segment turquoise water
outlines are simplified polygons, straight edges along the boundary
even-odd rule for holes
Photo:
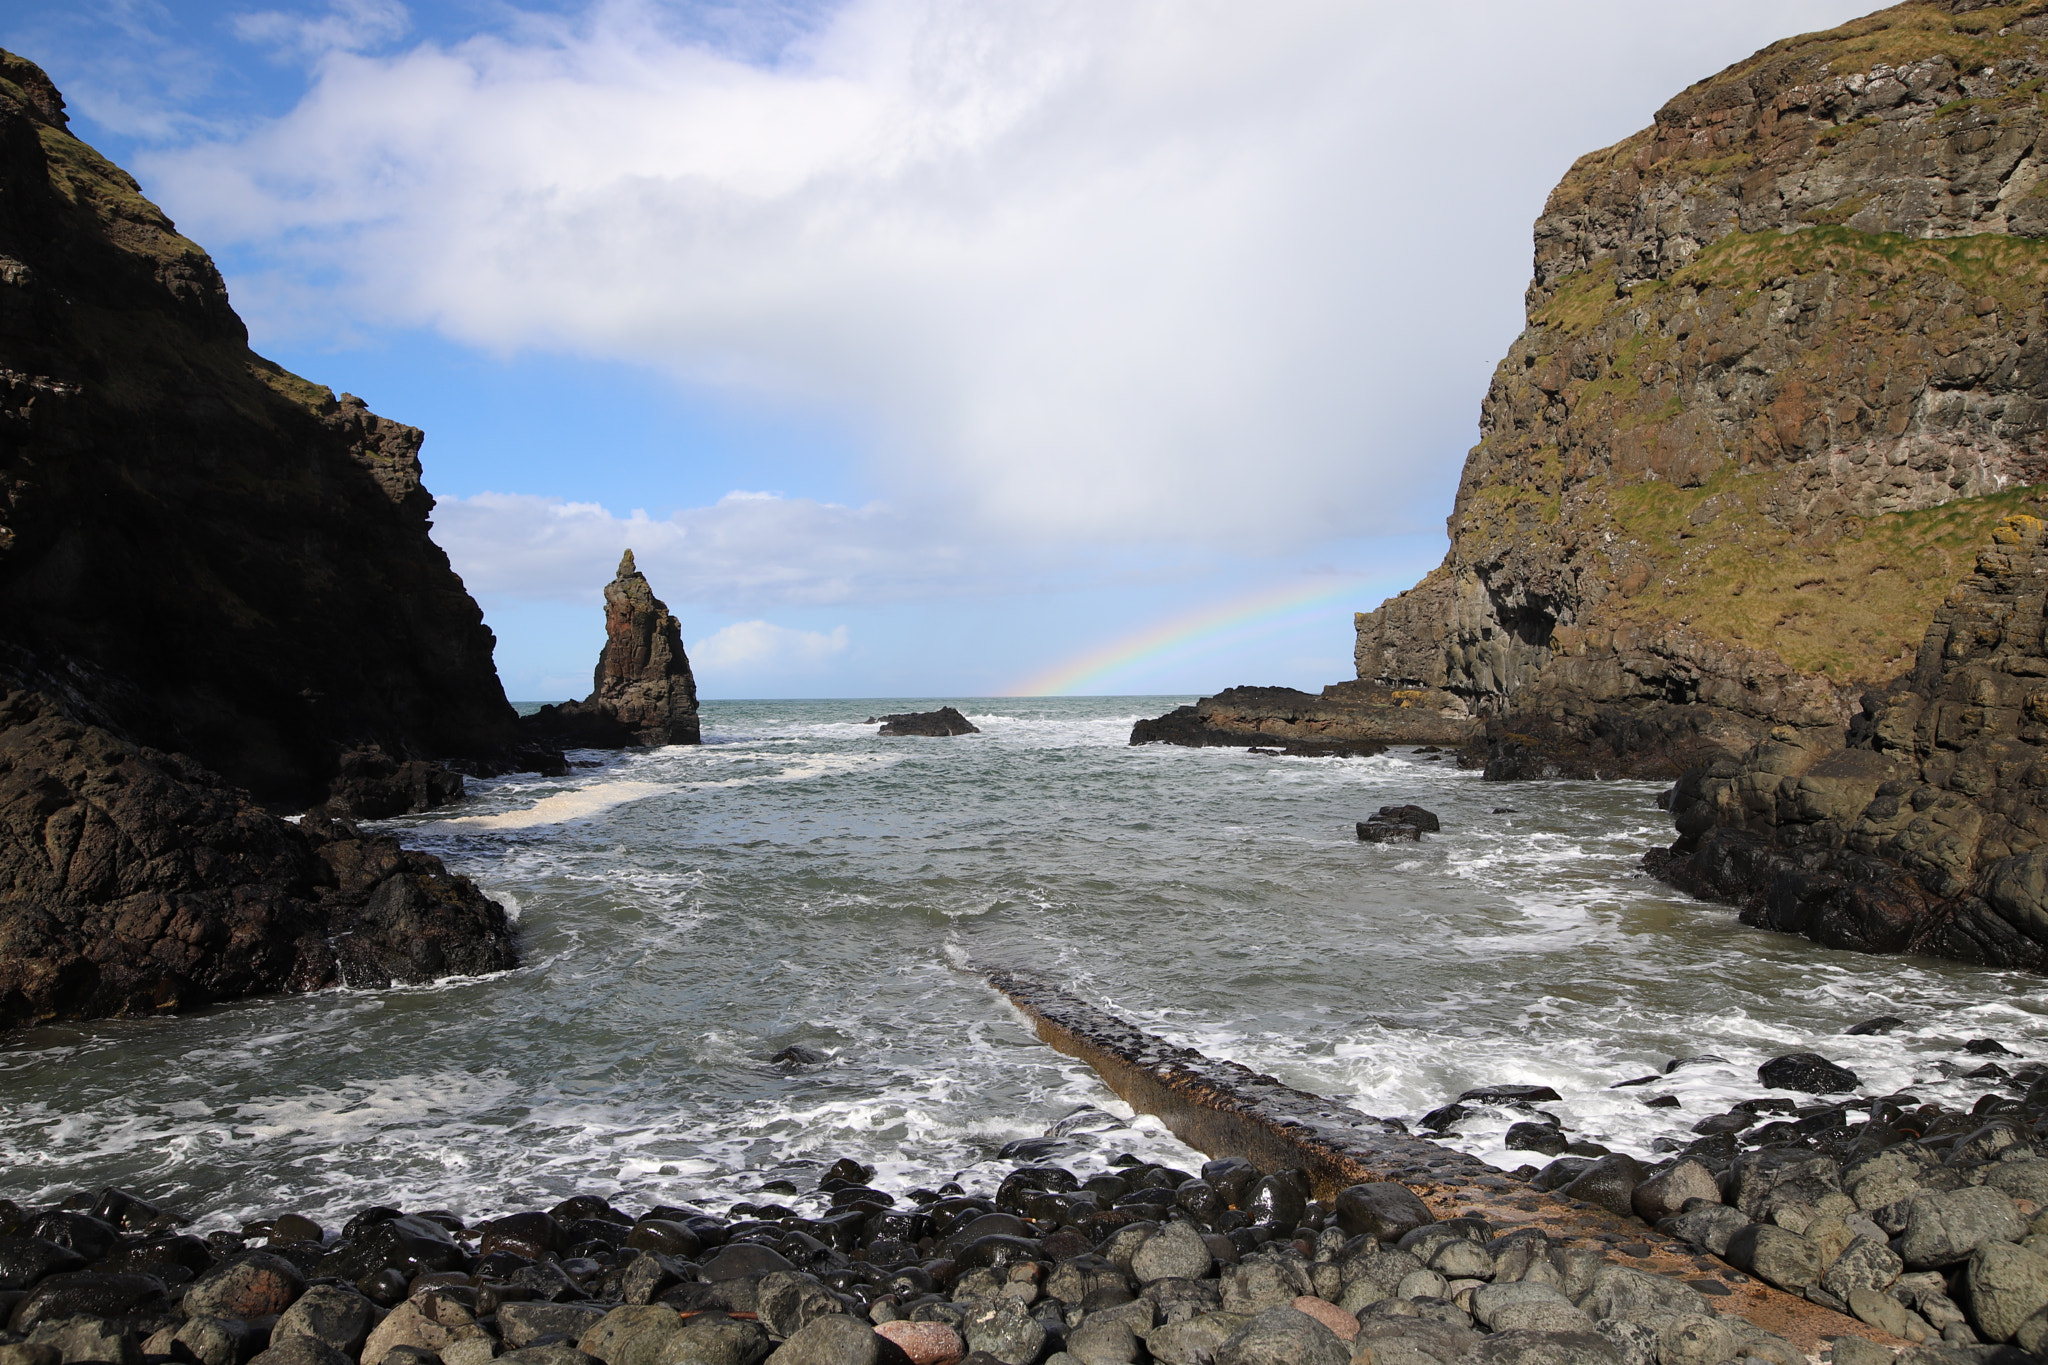
[[[1167,1035],[1384,1115],[1415,1116],[1479,1082],[1546,1082],[1567,1097],[1557,1110],[1584,1135],[1635,1152],[1758,1089],[1754,1066],[1774,1053],[1808,1047],[1853,1065],[1873,1088],[1916,1083],[1965,1101],[1979,1092],[1945,1074],[1962,1039],[1989,1035],[2034,1058],[2048,1055],[2048,1001],[2039,979],[1924,961],[1862,957],[1740,927],[1728,909],[1688,901],[1639,873],[1640,852],[1671,837],[1651,783],[1493,785],[1426,755],[1300,760],[1125,743],[1131,722],[1189,698],[709,702],[703,747],[587,755],[568,778],[478,782],[462,806],[389,824],[475,878],[518,915],[527,964],[506,975],[414,989],[250,1001],[182,1018],[39,1029],[0,1046],[0,1154],[12,1198],[46,1200],[80,1186],[119,1183],[224,1221],[297,1207],[324,1217],[375,1200],[477,1215],[590,1190],[650,1201],[738,1199],[772,1176],[847,1154],[878,1163],[889,1181],[986,1180],[1004,1143],[1055,1131],[1070,1144],[1059,1159],[1084,1170],[1120,1152],[1197,1160],[1149,1120],[1135,1119],[1082,1066],[1045,1048],[970,966],[979,961],[1037,972]],[[1380,805],[1414,801],[1441,814],[1445,831],[1419,845],[1361,846],[1351,826]],[[867,716],[956,703],[985,733],[953,739],[880,739]],[[1728,1059],[1637,1090],[1606,1087],[1702,1051]],[[1505,1164],[1502,1117],[1478,1119],[1454,1141]],[[1882,1011],[1912,1024],[1892,1038],[1843,1039],[1841,1028]],[[826,1064],[789,1069],[767,1059],[792,1043],[826,1052]],[[1654,1093],[1678,1094],[1682,1110],[1645,1109]]]

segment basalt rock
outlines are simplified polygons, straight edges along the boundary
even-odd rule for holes
[[[1672,798],[1678,841],[1645,860],[1654,872],[1693,894],[1741,905],[1744,922],[1863,951],[1913,951],[1999,966],[2037,968],[2048,965],[2048,793],[2048,646],[2043,642],[2044,593],[2048,593],[2048,523],[2024,514],[2004,521],[1928,629],[1912,673],[1893,686],[1867,693],[1855,722],[1839,729],[1781,726],[1740,757],[1723,757],[1680,778]]]
[[[606,642],[595,670],[593,694],[585,700],[546,707],[523,723],[529,734],[547,743],[594,748],[653,747],[701,742],[696,689],[677,620],[654,594],[629,549],[624,553],[614,579],[605,589]]]
[[[1342,682],[1325,688],[1319,696],[1284,687],[1235,687],[1153,719],[1137,721],[1129,742],[1134,745],[1161,742],[1194,747],[1247,747],[1285,744],[1288,752],[1311,756],[1345,754],[1364,757],[1383,752],[1391,744],[1463,745],[1478,733],[1478,723],[1466,717],[1444,714],[1456,699],[1423,689],[1387,689]]]
[[[982,732],[953,706],[946,706],[930,712],[893,714],[869,718],[879,724],[878,734],[884,736],[948,737]]]
[[[0,686],[43,690],[73,715],[151,748],[185,753],[264,800],[305,804],[322,798],[345,753],[374,745],[398,762],[435,761],[474,771],[508,771],[518,734],[492,662],[493,635],[429,530],[433,499],[421,484],[421,434],[254,354],[215,264],[140,193],[135,181],[69,132],[63,99],[41,69],[0,51],[0,493]]]
[[[2028,487],[2048,476],[2048,336],[2041,303],[2048,278],[2048,201],[2041,177],[2048,118],[2037,89],[2048,72],[2048,22],[2031,10],[1960,0],[1917,0],[1819,34],[1787,39],[1675,96],[1643,131],[1577,161],[1538,218],[1526,329],[1495,372],[1450,519],[1446,560],[1417,586],[1357,618],[1356,675],[1373,687],[1426,692],[1483,735],[1489,778],[1660,777],[1750,750],[1776,727],[1845,729],[1864,690],[1901,675],[1971,551],[2002,518],[2037,505]],[[1991,942],[1974,911],[1952,936]]]
[[[319,989],[342,980],[361,987],[501,970],[516,964],[514,937],[501,908],[432,857],[316,813],[296,826],[264,811],[188,758],[131,744],[102,728],[78,723],[40,693],[0,694],[0,1028],[48,1019],[170,1012],[255,994]]]

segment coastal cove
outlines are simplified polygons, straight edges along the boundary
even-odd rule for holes
[[[993,1187],[1007,1143],[1054,1134],[1066,1143],[1049,1158],[1085,1174],[1124,1152],[1193,1169],[1200,1158],[1117,1102],[1084,1065],[1046,1050],[971,964],[1042,972],[1154,1032],[1383,1116],[1414,1120],[1469,1087],[1503,1082],[1553,1085],[1571,1134],[1640,1155],[1759,1089],[1756,1066],[1786,1051],[1817,1051],[1856,1070],[1866,1094],[1903,1089],[1965,1109],[1988,1089],[1961,1043],[1989,1036],[2030,1061],[2048,1056],[2048,998],[2037,977],[1930,960],[1855,955],[1739,925],[1732,909],[1688,899],[1639,870],[1642,851],[1670,837],[1652,782],[1494,784],[1426,754],[1303,760],[1125,742],[1132,722],[1187,698],[955,700],[982,734],[945,739],[881,738],[864,718],[933,701],[704,703],[704,746],[576,757],[600,766],[478,782],[461,805],[375,825],[439,856],[517,914],[525,965],[494,977],[245,1001],[182,1017],[52,1025],[12,1034],[0,1056],[0,1151],[24,1203],[113,1184],[222,1226],[292,1208],[335,1221],[373,1202],[482,1216],[586,1193],[723,1206],[783,1177],[808,1191],[826,1162],[853,1156],[893,1189],[951,1179]],[[1439,814],[1443,832],[1406,846],[1361,846],[1352,826],[1381,806],[1410,800]],[[1476,1114],[1445,1139],[1507,1169],[1541,1157],[1500,1147],[1508,1116]],[[1648,1087],[1607,1088],[1701,1053],[1719,1056]],[[1843,1037],[1848,1026],[1886,1012],[1907,1021],[1889,1036]],[[826,1054],[813,1065],[768,1060],[793,1044]]]

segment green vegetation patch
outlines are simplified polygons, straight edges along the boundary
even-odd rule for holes
[[[1649,623],[1678,620],[1711,637],[1775,653],[1793,668],[1825,674],[1841,682],[1881,682],[1909,668],[1935,611],[1972,566],[1997,524],[2010,515],[2048,511],[2048,487],[2018,488],[1927,509],[1831,521],[1820,535],[1799,536],[1774,524],[1757,510],[1797,474],[1742,473],[1728,467],[1694,490],[1654,481],[1610,490],[1606,499],[1609,525],[1632,558],[1647,561],[1649,578],[1632,597],[1607,603],[1602,615],[1613,622]]]

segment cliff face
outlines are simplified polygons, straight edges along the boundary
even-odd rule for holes
[[[545,707],[526,722],[528,731],[546,743],[605,748],[700,743],[697,692],[677,620],[653,593],[628,548],[605,594],[606,641],[594,671],[592,695],[583,701]]]
[[[494,674],[491,633],[427,530],[432,500],[420,484],[420,435],[255,356],[212,262],[139,193],[134,181],[66,131],[62,100],[40,69],[0,51],[0,1028],[48,1019],[178,1010],[251,994],[495,972],[516,965],[516,941],[502,909],[434,859],[357,830],[338,813],[390,814],[459,797],[462,780],[433,759],[503,769],[517,760],[515,720]],[[278,802],[332,801],[294,825],[260,808],[243,788]]]
[[[1995,965],[2038,968],[2048,963],[2048,640],[2044,640],[2044,601],[2048,601],[2048,522],[2022,514],[1999,525],[1977,563],[1935,615],[1910,674],[1865,700],[1846,731],[1778,727],[1745,755],[1720,759],[1681,778],[1672,802],[1680,839],[1647,860],[1653,871],[1695,894],[1740,904],[1745,921],[1848,949],[1921,951]]]
[[[428,530],[432,499],[420,483],[420,434],[254,355],[213,262],[140,193],[134,181],[68,132],[61,98],[39,68],[0,52],[0,635],[0,672],[143,744],[186,753],[268,799],[317,800],[346,752],[374,744],[395,759],[490,760],[515,739],[514,718],[493,670],[493,636]]]
[[[1441,689],[1487,724],[1492,775],[1670,775],[1716,754],[1744,750],[1775,724],[1846,726],[1863,688],[1903,673],[1937,609],[1995,523],[2026,507],[2048,461],[2048,5],[1902,4],[1829,32],[1786,40],[1677,96],[1643,132],[1579,161],[1553,193],[1538,224],[1527,328],[1494,374],[1451,518],[1448,557],[1423,583],[1357,619],[1357,676],[1380,687]]]

